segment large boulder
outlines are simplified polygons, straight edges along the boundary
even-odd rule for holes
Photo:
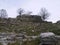
[[[45,32],[40,34],[40,39],[42,44],[55,44],[57,40],[56,41],[55,34],[51,32]]]
[[[44,38],[42,37],[45,37],[55,36],[55,34],[51,32],[45,32],[43,33],[42,34],[41,32],[40,37]]]

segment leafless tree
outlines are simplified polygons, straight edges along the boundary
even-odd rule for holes
[[[18,10],[18,14],[21,16],[24,12],[25,11],[21,8],[19,9]]]
[[[45,21],[47,18],[48,20],[49,14],[45,8],[41,8],[41,10],[40,15],[43,21]]]
[[[1,9],[0,12],[0,17],[3,18],[7,18],[8,17],[7,13],[5,9]]]

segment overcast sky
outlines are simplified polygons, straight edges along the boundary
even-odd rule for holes
[[[27,11],[31,11],[35,14],[39,14],[37,13],[39,12],[42,7],[43,9],[43,7],[47,9],[50,14],[50,18],[49,21],[57,22],[55,21],[60,20],[60,0],[0,0],[0,9],[6,9],[7,12],[9,17],[16,17],[17,15],[17,10],[20,8],[22,8]]]

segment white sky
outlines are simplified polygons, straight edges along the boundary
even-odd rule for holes
[[[9,17],[16,17],[17,15],[17,10],[20,8],[22,8],[27,11],[31,11],[36,14],[38,14],[38,13],[42,7],[46,8],[50,14],[50,18],[49,21],[57,22],[55,21],[60,20],[60,0],[0,0],[0,9],[6,9]]]

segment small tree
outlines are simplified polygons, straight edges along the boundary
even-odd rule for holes
[[[18,10],[18,14],[21,16],[24,12],[25,11],[21,8],[19,9]]]
[[[7,18],[8,17],[7,13],[5,9],[1,9],[0,12],[0,17],[3,18]]]
[[[45,21],[49,16],[49,14],[45,8],[41,8],[41,10],[40,15],[42,20]]]

